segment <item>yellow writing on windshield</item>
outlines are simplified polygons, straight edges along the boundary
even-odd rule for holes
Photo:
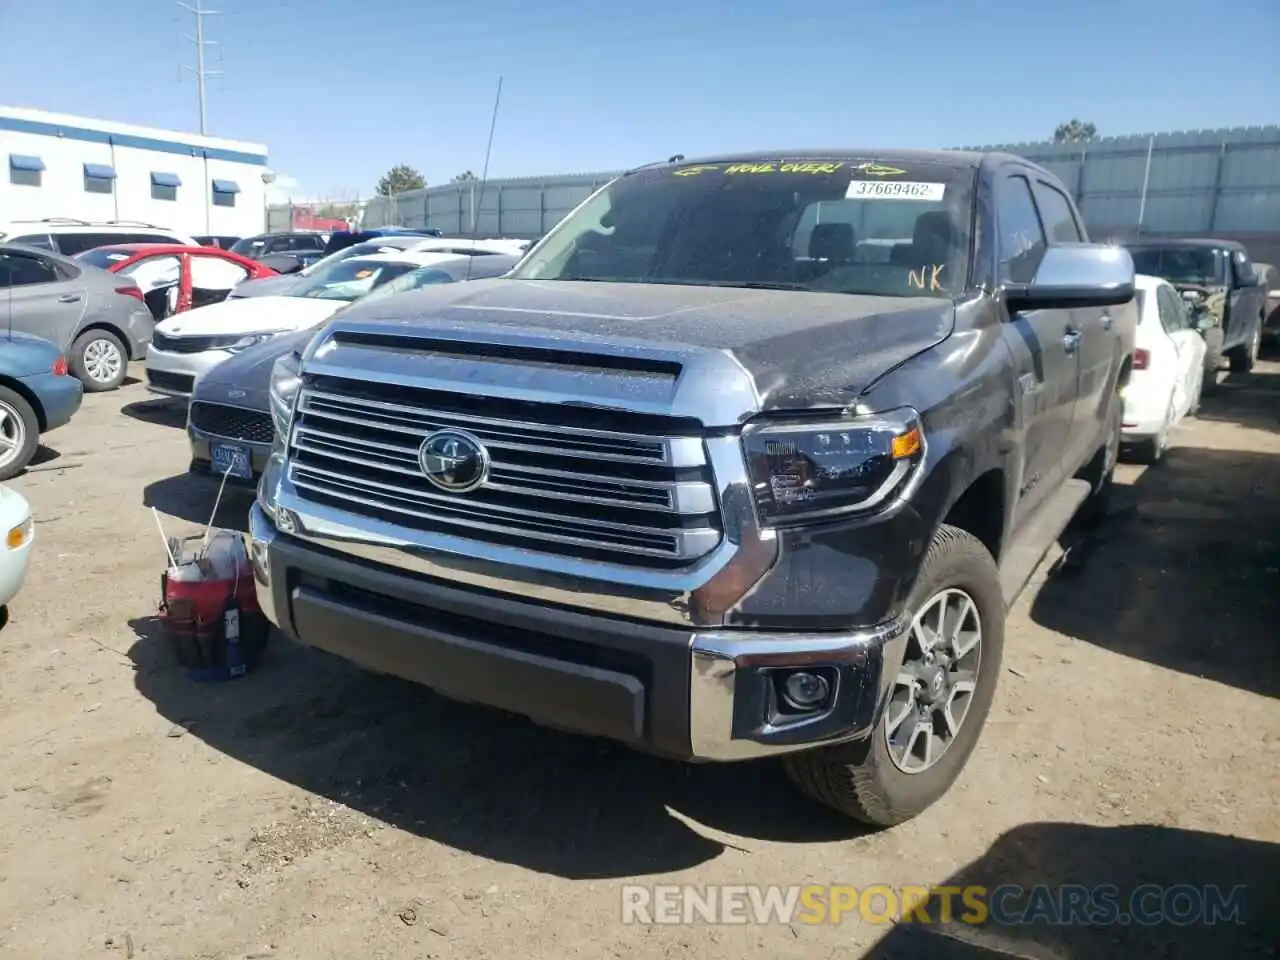
[[[720,168],[715,165],[697,165],[686,167],[673,171],[673,175],[683,177],[694,176],[701,173],[711,171],[715,171]]]
[[[939,277],[945,268],[945,264],[936,264],[929,266],[921,266],[918,272],[914,270],[908,270],[908,286],[923,290],[938,291],[944,289]]]
[[[781,173],[819,174],[833,174],[844,166],[844,162],[823,162],[809,161],[807,162],[775,162],[739,163],[730,165],[724,169],[725,175]]]

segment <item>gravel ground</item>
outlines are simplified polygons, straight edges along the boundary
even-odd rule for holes
[[[195,685],[177,670],[153,627],[163,550],[146,506],[158,506],[171,533],[194,532],[212,509],[213,485],[186,476],[187,448],[180,417],[137,385],[89,398],[72,424],[52,434],[39,464],[12,484],[32,501],[39,524],[32,571],[0,637],[0,955],[32,960],[146,956],[176,960],[231,958],[665,958],[1048,957],[1275,956],[1280,868],[1280,679],[1280,363],[1261,363],[1254,374],[1227,376],[1219,395],[1177,431],[1165,463],[1148,470],[1123,466],[1114,515],[1097,535],[1050,557],[1010,616],[1004,673],[987,730],[954,792],[915,821],[881,834],[864,833],[794,795],[771,763],[696,768],[662,762],[469,707],[276,639],[259,672],[230,684]],[[1145,927],[800,925],[652,926],[621,923],[622,884],[1063,883],[1248,884],[1252,911],[1242,925]],[[240,524],[247,500],[236,496],[221,510],[221,523]]]

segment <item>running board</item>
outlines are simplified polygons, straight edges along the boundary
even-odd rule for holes
[[[1006,606],[1011,606],[1023,591],[1035,570],[1091,493],[1091,485],[1083,479],[1073,479],[1068,481],[1048,500],[1041,506],[1034,517],[1005,551],[999,569],[1002,592]]]

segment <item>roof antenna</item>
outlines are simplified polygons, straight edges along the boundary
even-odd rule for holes
[[[483,168],[480,183],[479,203],[474,207],[471,242],[472,246],[472,253],[468,259],[465,280],[470,280],[475,253],[475,247],[478,240],[478,227],[492,148],[494,135],[503,86],[503,78],[499,76],[497,90],[491,119],[491,123]]]

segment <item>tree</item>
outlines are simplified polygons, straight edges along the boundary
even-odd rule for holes
[[[377,188],[378,195],[389,196],[423,188],[427,185],[425,179],[416,169],[404,164],[398,164],[389,170],[387,174],[380,179]]]
[[[479,179],[471,170],[467,170],[453,177],[451,182],[457,183],[462,182],[473,182]]]
[[[1083,122],[1073,117],[1069,122],[1060,124],[1056,128],[1053,137],[1053,141],[1058,143],[1069,142],[1078,142],[1090,140],[1096,137],[1097,127],[1091,122]]]

